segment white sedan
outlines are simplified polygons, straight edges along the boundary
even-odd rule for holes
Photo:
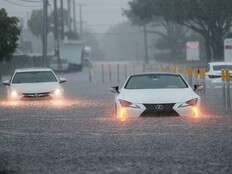
[[[210,64],[209,62],[207,69],[207,73],[206,80],[211,83],[213,84],[211,85],[217,85],[222,86],[222,81],[221,76],[222,70],[229,70],[229,71],[231,75],[232,78],[232,63],[230,62],[211,62]]]
[[[58,78],[57,76],[52,69],[46,68],[32,68],[28,69],[16,69],[14,73],[10,80],[4,81],[3,83],[7,88],[7,98],[10,100],[31,99],[47,98],[60,99],[63,95],[63,91],[64,91],[61,85],[62,83],[66,82],[66,80],[62,78]]]
[[[199,112],[198,113],[200,102],[200,96],[196,94],[186,81],[180,74],[168,73],[152,73],[146,74],[141,74],[131,75],[120,90],[118,86],[112,88],[111,91],[116,94],[115,99],[115,115],[119,117],[123,118],[127,116],[135,117],[142,116],[198,116]],[[203,86],[195,85],[195,90],[201,90]]]

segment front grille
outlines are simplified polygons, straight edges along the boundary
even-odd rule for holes
[[[142,104],[144,105],[146,109],[142,114],[141,116],[147,117],[154,116],[179,116],[179,115],[173,108],[175,104],[176,103],[171,103],[169,104]]]
[[[23,97],[28,98],[38,98],[43,97],[47,97],[51,94],[48,92],[44,92],[46,93],[23,93]]]

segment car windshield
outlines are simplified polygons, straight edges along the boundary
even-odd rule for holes
[[[57,80],[54,74],[50,71],[43,71],[39,72],[20,72],[16,73],[12,81],[13,84],[28,83],[35,83],[52,82],[57,82]]]
[[[131,76],[127,83],[125,87],[125,89],[161,89],[178,88],[187,88],[188,86],[181,76],[180,75],[164,74],[150,74],[148,75],[139,75]]]
[[[232,65],[214,65],[213,68],[214,71],[220,71],[224,69],[231,70],[232,72]]]

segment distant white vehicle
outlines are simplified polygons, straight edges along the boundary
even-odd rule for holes
[[[58,71],[81,71],[83,67],[85,58],[84,56],[85,53],[84,44],[82,41],[74,40],[66,40],[60,44],[60,61],[59,63],[57,57],[53,57],[53,58],[51,61],[50,66],[53,70]]]
[[[146,116],[188,116],[197,115],[199,104],[200,106],[200,96],[196,94],[192,88],[188,84],[180,74],[168,73],[153,73],[145,74],[131,75],[123,86],[119,91],[119,87],[112,87],[112,92],[116,94],[115,99],[115,113],[118,117],[133,116],[131,117]],[[200,90],[203,86],[195,86],[195,90]]]
[[[55,99],[62,98],[64,90],[63,89],[61,85],[63,83],[67,81],[63,78],[58,78],[54,71],[49,68],[31,68],[29,69],[16,69],[14,73],[10,80],[4,81],[3,83],[7,88],[7,98],[10,100],[31,99],[46,98],[50,98]]]
[[[213,83],[222,83],[221,76],[221,72],[224,68],[224,70],[229,70],[231,74],[232,77],[232,62],[212,62],[208,64],[207,71],[207,79],[211,81]]]

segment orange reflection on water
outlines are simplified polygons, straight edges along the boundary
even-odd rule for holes
[[[119,112],[119,113],[118,117],[121,122],[125,122],[126,120],[126,109],[125,108],[121,108]]]
[[[10,101],[6,100],[4,101],[0,101],[0,107],[13,108],[21,108],[19,107],[28,108],[38,108],[42,107],[59,109],[60,108],[68,108],[70,107],[85,108],[100,106],[99,105],[97,101],[88,100],[84,99],[61,99],[57,100],[57,99],[55,100],[37,100],[21,101]]]
[[[193,107],[192,110],[194,119],[195,118],[199,118],[200,116],[200,109],[197,107]]]

